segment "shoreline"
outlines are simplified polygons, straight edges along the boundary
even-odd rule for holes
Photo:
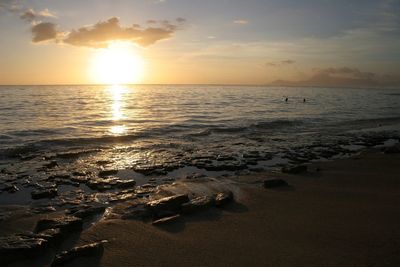
[[[238,189],[235,193],[235,202],[222,209],[214,208],[191,215],[185,215],[175,222],[160,226],[155,226],[142,221],[113,219],[101,221],[82,231],[76,240],[78,245],[104,240],[110,241],[105,246],[102,256],[76,259],[65,266],[187,266],[319,266],[400,266],[400,240],[398,200],[400,196],[400,180],[398,176],[400,169],[400,154],[383,154],[375,148],[350,158],[309,164],[309,173],[295,175],[275,172],[262,173],[238,177],[233,180]],[[283,179],[289,183],[290,187],[279,189],[267,189],[262,187],[262,181],[268,178],[276,178]],[[39,215],[14,221],[8,231],[33,227]],[[3,235],[7,231],[4,222],[0,222]],[[32,262],[22,262],[20,267]]]

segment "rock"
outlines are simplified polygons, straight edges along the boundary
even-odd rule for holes
[[[56,188],[48,188],[50,189],[36,190],[31,192],[32,199],[50,198],[55,198],[53,197],[57,196],[58,192]]]
[[[58,163],[56,161],[52,161],[48,163],[43,165],[43,167],[49,169],[54,168],[58,166]]]
[[[5,191],[9,193],[14,193],[20,190],[19,189],[17,186],[13,185],[5,185],[2,189],[2,191]]]
[[[218,207],[222,207],[229,203],[233,201],[234,197],[232,192],[230,191],[226,191],[228,192],[224,192],[218,193],[215,197],[215,205]]]
[[[101,206],[97,207],[90,207],[78,210],[77,212],[71,214],[74,216],[82,219],[104,213],[105,209],[105,207]]]
[[[146,208],[154,215],[158,217],[163,213],[168,212],[177,212],[181,210],[181,207],[183,203],[189,202],[189,198],[187,194],[183,194],[181,195],[176,195],[155,200],[151,201],[146,204]]]
[[[1,265],[5,264],[25,258],[30,257],[34,257],[44,252],[45,248],[47,247],[48,241],[45,239],[36,236],[22,235],[11,235],[13,236],[0,237],[0,253]]]
[[[212,198],[208,196],[202,196],[192,199],[188,202],[183,204],[182,207],[182,212],[188,214],[188,213],[192,213],[204,210],[209,208],[213,206],[215,202],[216,201]]]
[[[118,170],[103,170],[99,172],[98,176],[101,177],[105,177],[115,175],[118,173]]]
[[[42,219],[38,221],[34,232],[39,233],[45,230],[59,228],[62,233],[65,233],[73,231],[78,231],[82,230],[82,227],[83,223],[82,219],[74,216],[60,216],[62,217],[58,217],[49,219]]]
[[[137,219],[142,220],[151,217],[151,214],[149,210],[142,205],[138,205],[128,209],[121,217],[123,219]]]
[[[297,165],[299,166],[289,167],[282,168],[282,172],[285,173],[294,174],[298,174],[307,172],[308,168],[307,165]]]
[[[136,181],[134,179],[130,179],[128,180],[118,180],[117,185],[118,188],[124,188],[122,189],[126,188],[133,187],[136,185]]]
[[[49,206],[45,207],[40,207],[32,208],[31,211],[36,214],[40,214],[47,213],[55,212],[57,210],[52,206]]]
[[[60,266],[77,258],[82,257],[87,257],[96,256],[102,253],[104,249],[104,248],[103,244],[109,242],[106,240],[101,240],[103,241],[92,243],[87,245],[79,246],[75,247],[70,250],[61,252],[60,254],[56,255],[56,256],[51,266]]]
[[[172,216],[162,218],[154,221],[151,223],[154,225],[161,225],[173,222],[179,219],[181,215],[177,214]]]
[[[285,187],[289,186],[287,182],[285,180],[281,179],[267,179],[266,181],[265,179],[263,183],[265,188],[270,188]]]

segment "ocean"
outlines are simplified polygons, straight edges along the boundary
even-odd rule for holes
[[[237,172],[252,172],[278,169],[286,165],[348,156],[364,148],[398,141],[400,126],[400,91],[392,89],[313,88],[212,85],[214,86],[190,85],[71,86],[0,86],[0,168],[7,177],[14,175],[33,181],[39,181],[50,172],[42,167],[53,162],[56,171],[94,173],[106,169],[117,169],[120,177],[132,177],[142,184],[148,182],[148,177],[170,176],[175,178],[196,173],[219,175],[228,175]],[[21,198],[28,202],[29,197]]]

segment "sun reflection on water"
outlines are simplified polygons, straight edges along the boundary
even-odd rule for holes
[[[123,111],[123,109],[124,95],[128,92],[127,88],[124,87],[119,85],[114,85],[109,88],[108,89],[111,95],[112,104],[111,105],[111,119],[115,122],[117,122],[125,118]],[[109,130],[110,133],[116,135],[120,135],[125,133],[127,129],[125,125],[113,125]]]

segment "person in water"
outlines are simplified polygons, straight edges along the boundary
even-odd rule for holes
[[[286,96],[285,101],[286,102],[288,102],[288,98]]]
[[[303,103],[307,102],[306,101],[305,97],[304,99],[303,97]]]

